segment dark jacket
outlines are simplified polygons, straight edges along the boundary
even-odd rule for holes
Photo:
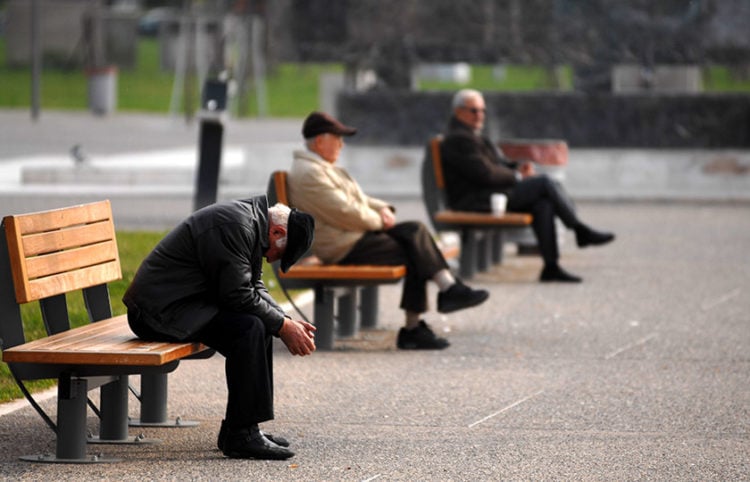
[[[518,181],[515,172],[518,164],[503,157],[496,146],[488,139],[476,134],[467,126],[452,116],[441,145],[441,156],[446,187],[446,195],[449,208],[457,210],[490,212],[490,197],[492,193],[508,193]]]
[[[284,318],[284,312],[271,297],[261,279],[263,257],[269,246],[268,231],[268,203],[264,195],[252,198],[210,205],[192,214],[168,234],[143,261],[123,298],[130,315],[139,313],[142,321],[155,331],[180,340],[189,340],[221,310],[256,314],[265,324],[267,333],[277,335]]]

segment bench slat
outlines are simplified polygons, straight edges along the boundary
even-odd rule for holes
[[[486,213],[463,211],[443,210],[435,213],[434,219],[441,223],[461,225],[512,226],[526,226],[531,224],[532,218],[531,214],[521,213],[515,213],[507,212],[501,216]]]
[[[279,277],[285,279],[305,279],[328,280],[398,280],[406,275],[406,267],[403,265],[384,266],[378,265],[357,265],[353,266],[341,265],[331,265],[313,264],[311,265],[296,265],[291,268],[285,273],[279,271]]]
[[[87,325],[13,347],[3,351],[3,361],[8,362],[89,365],[122,365],[159,366],[205,350],[205,346],[199,343],[173,343],[144,341],[137,338],[128,327],[126,314]]]
[[[104,220],[111,220],[112,217],[111,212],[110,202],[106,199],[105,201],[41,212],[31,213],[14,216],[18,226],[19,232],[25,235],[28,234],[42,232],[59,229],[63,227],[79,224],[87,224]]]
[[[114,226],[112,220],[108,220],[86,225],[79,225],[47,232],[28,234],[21,233],[23,241],[23,251],[27,257],[41,254],[54,252],[110,240],[115,238]]]
[[[61,293],[67,293],[85,287],[95,286],[101,284],[117,279],[121,278],[121,271],[119,261],[113,261],[107,263],[47,277],[27,281],[25,291],[27,297],[25,301],[18,300],[21,302],[26,302],[48,297]]]
[[[29,278],[37,278],[81,268],[117,260],[117,247],[114,241],[108,240],[105,242],[59,252],[46,254],[27,258],[27,274]]]

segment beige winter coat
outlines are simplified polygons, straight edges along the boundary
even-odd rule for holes
[[[313,253],[326,263],[335,263],[341,260],[367,231],[375,231],[383,228],[380,210],[390,205],[386,202],[366,195],[355,180],[342,168],[328,162],[313,152],[300,150],[294,152],[294,160],[288,176],[288,195],[291,206],[311,214],[315,219],[315,235],[312,247]]]

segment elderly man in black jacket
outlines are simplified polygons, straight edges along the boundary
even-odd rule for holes
[[[531,213],[533,217],[533,227],[544,262],[544,266],[539,281],[581,282],[581,278],[565,271],[558,263],[559,255],[554,218],[559,217],[567,228],[574,230],[578,247],[605,244],[615,239],[613,234],[594,230],[579,220],[573,205],[561,185],[544,175],[536,175],[532,162],[517,163],[504,158],[492,141],[482,136],[486,111],[483,95],[476,90],[465,89],[456,93],[453,99],[453,112],[441,148],[448,203],[452,209],[489,212],[491,193],[504,193],[508,196],[507,207],[509,211]]]
[[[134,332],[143,339],[165,341],[199,341],[215,349],[227,358],[225,367],[228,392],[226,415],[220,431],[218,445],[225,455],[234,458],[284,459],[294,456],[285,439],[262,433],[257,424],[273,419],[273,384],[271,336],[279,337],[293,355],[309,355],[315,350],[313,325],[289,317],[269,294],[261,278],[263,256],[270,262],[281,260],[281,268],[284,272],[308,250],[313,238],[314,220],[310,215],[278,204],[270,208],[264,195],[253,198],[210,205],[192,214],[167,235],[143,261],[123,298],[128,310],[129,323]]]

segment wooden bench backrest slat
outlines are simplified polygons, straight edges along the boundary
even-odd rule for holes
[[[442,135],[437,135],[431,139],[430,144],[434,175],[437,188],[441,191],[445,189],[445,184],[440,150],[441,144],[443,138]]]
[[[34,256],[49,253],[53,253],[85,245],[113,240],[112,224],[111,221],[98,221],[91,224],[79,225],[31,234],[22,234],[23,244],[23,250],[26,257]]]
[[[24,303],[121,279],[121,271],[112,215],[109,200],[38,213],[34,213],[5,217],[4,222],[17,303]]]
[[[117,248],[116,243],[112,240],[108,240],[102,243],[42,255],[29,258],[27,258],[27,274],[29,278],[34,279],[109,262],[115,261]]]
[[[287,191],[287,171],[275,171],[273,174],[274,178],[274,182],[276,193],[277,198],[277,202],[281,203],[285,205],[289,206]]]

